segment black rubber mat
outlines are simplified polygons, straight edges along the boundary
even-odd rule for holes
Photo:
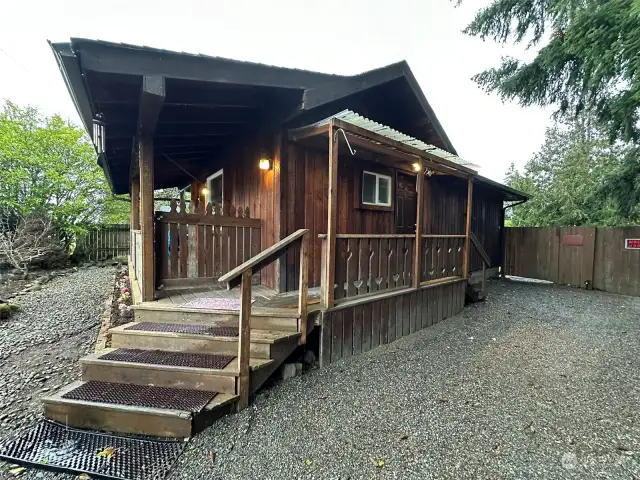
[[[98,357],[103,360],[160,365],[215,369],[223,369],[236,357],[227,355],[201,354],[197,354],[156,350],[126,349],[122,348]]]
[[[77,474],[86,473],[92,478],[127,480],[160,480],[165,478],[169,471],[184,449],[186,442],[182,441],[123,436],[118,436],[75,429],[49,421],[44,420],[19,436],[0,445],[0,459],[29,467]]]
[[[125,328],[125,330],[133,330],[157,332],[163,332],[180,333],[205,335],[227,337],[237,337],[239,334],[239,330],[235,327],[189,324],[159,323],[149,322],[142,322],[135,325]]]
[[[116,383],[97,381],[89,381],[63,395],[62,398],[82,401],[154,408],[169,409],[198,412],[218,394],[214,392],[185,389]]]

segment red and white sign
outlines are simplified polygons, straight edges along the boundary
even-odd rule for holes
[[[640,250],[640,239],[625,239],[625,249],[636,249]]]

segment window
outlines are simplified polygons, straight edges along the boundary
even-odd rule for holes
[[[218,204],[222,202],[224,197],[223,193],[223,170],[221,169],[215,173],[207,178],[206,182],[206,186],[208,190],[206,197],[206,203],[210,202],[213,204]]]
[[[363,171],[362,180],[362,185],[361,198],[362,204],[389,207],[391,206],[391,177],[367,171]]]

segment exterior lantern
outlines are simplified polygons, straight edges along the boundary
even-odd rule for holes
[[[271,162],[269,158],[265,156],[262,156],[259,161],[259,168],[262,170],[270,170],[271,168]]]

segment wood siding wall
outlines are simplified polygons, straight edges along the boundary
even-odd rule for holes
[[[262,219],[260,244],[263,249],[275,244],[282,238],[280,228],[280,220],[281,210],[280,206],[281,194],[280,183],[281,161],[280,134],[260,136],[255,142],[240,146],[225,158],[212,163],[210,169],[199,179],[204,182],[207,176],[212,174],[221,168],[224,168],[224,200],[238,207],[249,207],[253,218]],[[275,289],[278,283],[276,263],[263,269],[261,276],[261,284]],[[260,157],[265,154],[271,158],[272,165],[270,170],[262,170],[257,167]]]
[[[320,339],[320,365],[324,366],[341,359],[367,351],[378,346],[393,342],[397,339],[433,325],[462,311],[465,297],[465,282],[461,280],[451,283],[412,291],[407,293],[354,306],[323,312]]]
[[[491,260],[491,267],[496,267],[502,265],[503,254],[502,250],[503,246],[502,240],[504,228],[504,222],[503,201],[501,197],[485,189],[474,188],[472,216],[471,230],[476,236],[482,245]],[[481,256],[476,248],[472,246],[470,256],[470,272],[481,270],[483,261]]]
[[[327,233],[328,185],[328,155],[326,151],[313,149],[289,143],[286,160],[283,164],[283,195],[285,208],[283,222],[284,236],[302,228],[309,228],[311,235],[309,257],[310,261],[309,286],[319,286],[321,271],[321,241],[317,235]],[[395,218],[394,211],[366,210],[356,208],[360,191],[358,183],[359,172],[364,169],[393,175],[393,170],[368,162],[362,161],[343,154],[339,158],[338,186],[337,233],[369,234],[367,233],[388,234],[395,233]],[[281,288],[284,292],[297,289],[298,277],[297,252],[291,250],[287,257],[287,262],[282,264]]]
[[[319,286],[321,271],[321,242],[317,235],[326,233],[327,217],[328,155],[326,151],[289,143],[282,164],[282,196],[283,200],[282,235],[286,236],[300,228],[308,228],[311,232],[309,286]],[[340,154],[338,178],[337,232],[343,234],[396,234],[395,211],[368,210],[357,208],[360,193],[359,174],[363,169],[391,175],[395,180],[396,170],[356,158],[347,153]],[[425,178],[423,234],[465,234],[467,184],[465,180],[443,175],[436,175]],[[474,194],[474,206],[472,221],[472,230],[481,241],[492,260],[493,266],[501,265],[502,258],[502,199],[489,189],[477,188]],[[297,290],[299,276],[296,251],[290,251],[286,261],[281,262],[280,287],[282,291]],[[482,260],[476,249],[472,247],[470,270],[481,270]]]

